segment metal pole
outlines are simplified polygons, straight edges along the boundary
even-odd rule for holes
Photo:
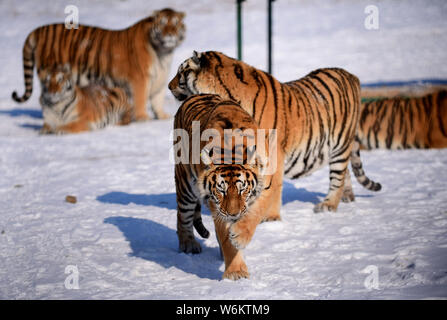
[[[242,2],[246,0],[236,0],[237,4],[237,54],[238,60],[242,60]]]
[[[268,73],[272,74],[272,2],[275,0],[267,0],[268,4],[268,23],[267,21],[268,29]]]

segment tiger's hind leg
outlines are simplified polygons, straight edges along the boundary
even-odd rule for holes
[[[355,197],[353,192],[351,179],[350,172],[347,168],[345,176],[344,187],[342,196],[341,200],[346,203],[347,203],[355,201]]]
[[[317,204],[314,208],[314,212],[331,211],[336,211],[339,203],[341,199],[344,192],[344,187],[346,176],[346,174],[349,174],[348,169],[348,165],[350,157],[351,148],[348,148],[344,153],[336,157],[331,159],[329,164],[330,170],[330,184],[329,191],[323,202]]]
[[[135,121],[146,121],[150,120],[146,107],[148,92],[147,80],[141,79],[136,79],[133,83],[132,87],[133,95],[134,107]]]
[[[269,191],[270,195],[265,195],[265,198],[269,199],[268,202],[270,205],[267,212],[265,218],[261,221],[277,221],[281,220],[280,211],[282,203],[282,197],[283,171],[282,166],[272,178],[271,185],[266,187],[270,189],[262,191],[265,193]]]
[[[201,252],[202,249],[198,241],[195,239],[193,226],[195,221],[194,217],[196,214],[197,203],[188,201],[184,198],[180,200],[178,199],[177,227],[177,233],[179,241],[179,249],[181,252],[197,254]]]
[[[156,93],[151,97],[150,96],[151,107],[153,111],[156,118],[159,119],[166,119],[170,118],[170,115],[163,110],[165,95],[166,90],[164,86],[160,91]]]
[[[261,222],[277,221],[281,220],[280,210],[282,202],[281,200],[282,194],[282,185],[278,187],[278,189],[273,191],[274,195],[272,195],[272,203],[266,216]]]
[[[190,190],[189,181],[184,181],[188,179],[180,178],[185,176],[184,168],[180,165],[176,165],[175,168],[177,203],[177,232],[179,243],[179,249],[181,252],[197,254],[201,252],[201,247],[199,243],[195,238],[194,233],[194,227],[202,237],[207,238],[209,237],[209,232],[203,225],[201,217],[201,206],[199,201],[195,195]]]

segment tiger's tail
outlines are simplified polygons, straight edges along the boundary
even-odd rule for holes
[[[33,87],[33,72],[35,63],[34,56],[35,47],[36,43],[35,34],[33,31],[27,38],[24,44],[23,49],[23,64],[24,72],[25,92],[23,96],[20,98],[15,90],[12,94],[13,100],[20,103],[24,102],[28,100],[32,93]]]
[[[201,216],[201,208],[200,204],[198,204],[195,211],[193,221],[193,225],[196,230],[202,238],[208,238],[210,234],[209,232],[203,224]]]
[[[366,176],[364,171],[362,167],[362,162],[360,156],[360,144],[358,139],[356,136],[354,143],[353,148],[351,152],[351,165],[355,176],[358,182],[367,189],[373,191],[380,191],[382,187],[380,183],[375,182],[371,180]]]

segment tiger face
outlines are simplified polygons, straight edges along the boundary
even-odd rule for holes
[[[51,107],[60,102],[73,97],[75,89],[69,65],[65,65],[46,69],[39,71],[39,76],[41,83],[42,92],[41,93],[40,101],[43,106]]]
[[[185,34],[185,26],[183,20],[185,13],[181,12],[177,12],[171,9],[163,9],[154,13],[154,22],[150,30],[150,39],[153,46],[158,50],[170,52],[174,49],[183,41]]]
[[[209,52],[199,53],[194,51],[192,57],[186,60],[179,66],[177,74],[170,82],[168,86],[175,98],[181,101],[185,100],[189,96],[201,93],[217,94],[226,99],[230,99],[239,102],[231,94],[231,92],[237,92],[245,89],[241,86],[249,86],[248,79],[244,79],[244,73],[248,74],[251,70],[243,70],[252,68],[247,65],[243,64],[236,60],[217,52]],[[235,72],[219,72],[222,70],[230,70]]]
[[[217,219],[228,222],[234,222],[242,218],[247,212],[250,207],[260,195],[264,185],[263,180],[263,170],[265,163],[260,157],[256,157],[256,161],[250,161],[246,164],[231,164],[215,165],[205,150],[202,154],[202,162],[209,163],[206,167],[204,172],[199,179],[198,183],[201,195],[210,209],[215,215]]]

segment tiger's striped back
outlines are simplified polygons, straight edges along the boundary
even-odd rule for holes
[[[126,48],[120,45],[124,43],[131,44],[138,29],[142,28],[145,23],[141,22],[131,28],[136,29],[132,32],[126,30],[108,30],[96,27],[80,25],[78,29],[67,29],[64,24],[53,24],[40,27],[31,32],[26,39],[23,48],[23,59],[25,79],[25,95],[19,99],[17,92],[13,92],[13,99],[19,102],[26,101],[31,95],[33,70],[35,66],[39,76],[42,72],[60,65],[70,65],[76,85],[85,86],[92,82],[99,82],[107,76],[112,76],[107,79],[129,79],[129,68],[123,66],[126,61],[130,68],[140,72],[137,67],[139,62],[143,63],[142,68],[148,65],[142,60],[130,59]],[[111,57],[120,57],[118,61],[114,61]],[[142,50],[135,46],[135,51]]]
[[[447,90],[441,90],[421,97],[405,97],[385,98],[362,103],[360,121],[357,135],[362,146],[366,149],[384,148],[389,149],[430,148],[443,148],[447,147]]]

